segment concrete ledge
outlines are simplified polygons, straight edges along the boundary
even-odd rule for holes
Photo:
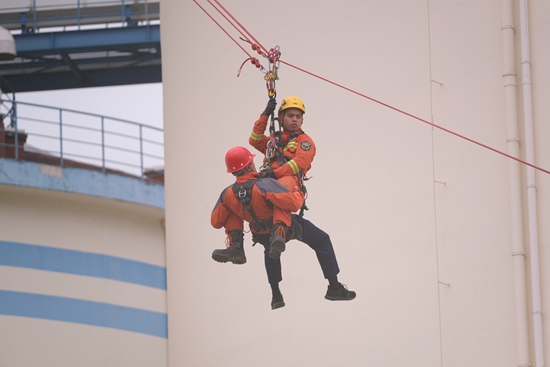
[[[30,187],[48,190],[54,190],[119,200],[153,207],[163,209],[165,208],[164,186],[144,181],[137,178],[126,177],[114,174],[105,174],[100,172],[76,168],[65,168],[29,162],[6,159],[0,159],[0,184]]]

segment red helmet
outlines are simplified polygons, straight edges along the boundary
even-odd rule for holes
[[[238,171],[248,166],[253,160],[255,156],[249,150],[245,148],[240,146],[235,146],[237,147],[232,148],[226,153],[225,160],[227,168],[227,173],[233,173]]]

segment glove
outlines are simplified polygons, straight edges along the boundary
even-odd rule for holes
[[[263,170],[257,174],[257,177],[260,178],[271,178],[276,179],[276,177],[274,172],[272,169],[266,168],[268,169]]]
[[[274,111],[276,107],[277,103],[275,99],[274,98],[270,98],[263,113],[261,114],[265,115],[270,116]]]

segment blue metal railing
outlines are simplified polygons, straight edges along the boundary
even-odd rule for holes
[[[164,152],[163,129],[122,119],[68,109],[41,105],[31,103],[2,100],[4,106],[11,106],[9,113],[3,117],[5,129],[0,134],[13,134],[13,144],[0,143],[0,148],[13,150],[13,159],[32,160],[26,156],[38,157],[43,161],[47,158],[62,167],[69,166],[68,161],[73,162],[72,166],[85,165],[99,169],[104,173],[115,170],[143,178],[145,170],[164,166]],[[22,142],[26,137],[26,142]]]
[[[135,25],[139,20],[149,25],[150,21],[159,20],[159,0],[99,0],[93,1],[75,0],[61,1],[57,4],[38,5],[37,0],[33,0],[30,6],[13,7],[7,8],[0,7],[0,25],[8,29],[20,29],[24,33],[32,32],[36,33],[41,26],[48,27],[56,27],[75,26],[78,31],[83,24],[98,24],[119,23],[123,26]]]

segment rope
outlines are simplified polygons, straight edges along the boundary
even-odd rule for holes
[[[511,159],[515,160],[526,165],[541,171],[550,175],[550,171],[547,170],[525,161],[496,149],[477,141],[433,123],[407,112],[385,103],[363,94],[337,83],[298,67],[284,61],[280,60],[281,63],[319,79],[350,92],[367,99],[405,115],[434,127],[463,139]]]
[[[219,24],[196,0],[193,0],[198,7],[218,26],[236,45],[246,54],[248,55],[251,60],[252,57],[236,40]]]
[[[265,53],[268,53],[267,49],[261,45],[259,41],[256,40],[250,32],[248,32],[248,30],[238,22],[238,20],[233,17],[230,12],[229,12],[222,6],[218,0],[214,0],[223,10],[226,13],[235,21],[244,32],[248,34],[251,39],[264,50]]]
[[[494,148],[475,140],[438,125],[395,107],[342,85],[323,77],[291,64],[278,58],[279,62],[304,73],[328,83],[364,98],[400,113],[419,121],[465,140],[489,150],[530,167],[550,175],[550,171],[518,158]],[[244,26],[237,21],[226,8],[221,5],[218,0],[214,0],[229,17],[256,43],[252,43],[245,35],[245,41],[251,44],[254,50],[258,51],[258,44],[264,51],[263,56],[266,57],[269,52],[248,32]],[[252,60],[252,56],[232,38],[226,30],[217,22],[198,4],[196,0],[193,0],[236,44],[250,57],[244,61]],[[225,19],[242,34],[238,28],[224,16]],[[209,0],[207,0],[213,7],[221,13]]]

